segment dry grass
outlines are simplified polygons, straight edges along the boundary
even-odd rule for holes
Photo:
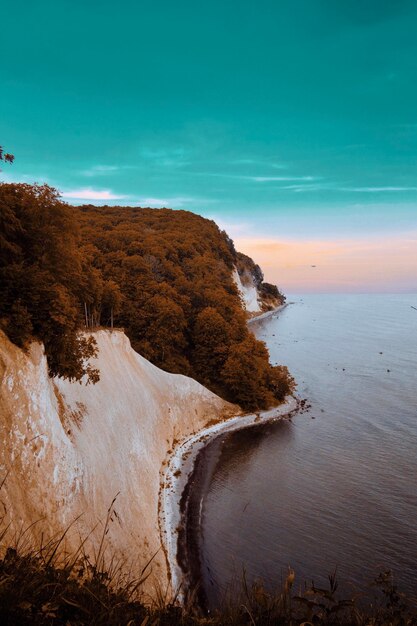
[[[80,545],[80,552],[72,556],[58,556],[60,539],[23,554],[11,546],[0,561],[0,624],[5,625],[89,625],[164,626],[176,624],[186,626],[285,626],[340,626],[409,626],[417,624],[417,610],[397,590],[389,573],[381,574],[375,583],[372,599],[358,601],[354,598],[337,598],[337,580],[330,576],[328,589],[309,588],[302,596],[292,594],[293,574],[289,574],[282,588],[275,593],[269,593],[260,582],[249,587],[243,579],[241,593],[225,603],[219,611],[205,615],[198,607],[193,593],[189,596],[185,606],[179,606],[161,590],[154,599],[151,606],[145,604],[141,595],[141,586],[146,577],[146,571],[142,571],[136,579],[124,580],[116,562],[109,563],[108,572],[101,571],[98,565],[101,559],[100,550],[94,565],[85,555]]]
[[[222,607],[212,613],[205,613],[198,606],[196,588],[181,607],[162,587],[151,600],[142,593],[143,584],[151,572],[152,558],[140,572],[126,574],[123,564],[113,557],[106,556],[106,536],[115,498],[109,507],[98,548],[92,556],[87,554],[85,547],[88,537],[81,541],[78,550],[73,554],[65,553],[65,538],[71,526],[60,536],[47,541],[42,540],[36,549],[28,543],[31,527],[21,530],[12,540],[8,539],[8,527],[0,517],[0,545],[2,549],[0,561],[0,625],[15,626],[25,625],[100,626],[293,626],[417,626],[417,603],[399,592],[389,571],[380,574],[371,587],[350,598],[339,597],[336,575],[329,576],[327,588],[308,587],[302,595],[293,593],[294,573],[290,571],[282,587],[271,593],[259,582],[249,586],[243,575],[240,591],[224,601]]]

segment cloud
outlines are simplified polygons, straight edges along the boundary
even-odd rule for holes
[[[319,191],[324,190],[330,188],[328,184],[305,184],[301,185],[298,184],[294,185],[288,185],[277,188],[283,190],[288,190],[296,192]]]
[[[155,165],[165,167],[173,167],[178,168],[189,164],[189,151],[182,147],[176,147],[178,148],[166,149],[142,149],[140,152],[140,157],[145,161],[151,162]]]
[[[104,175],[112,172],[119,171],[122,167],[115,165],[95,165],[89,169],[84,170],[80,173],[84,176],[89,177]]]
[[[291,181],[307,181],[305,182],[319,180],[317,177],[311,176],[293,177],[287,176],[289,177],[273,176],[252,176],[244,178],[258,182]]]
[[[233,159],[229,161],[230,164],[235,165],[257,165],[270,167],[274,169],[286,169],[287,165],[283,163],[271,162],[266,160],[262,160],[251,158],[241,158],[239,159]]]
[[[268,176],[231,174],[220,172],[193,172],[194,175],[212,177],[227,178],[237,180],[244,180],[261,183],[268,182],[308,182],[320,180],[322,179],[320,177],[310,176]]]
[[[4,171],[4,167],[3,169],[0,169],[0,183],[10,183],[25,182],[21,180],[20,181],[19,177],[13,176],[11,173]]]
[[[288,185],[280,187],[278,189],[291,191],[298,193],[320,191],[326,190],[332,192],[370,193],[388,193],[417,191],[417,187],[409,186],[383,186],[379,187],[375,186],[355,187],[342,187],[323,182],[324,183],[312,183],[308,184],[308,180],[321,180],[313,177],[305,177],[301,179],[286,179],[289,180],[305,180],[307,184],[300,184]],[[284,178],[280,179],[275,180],[285,180]]]
[[[215,221],[219,228],[223,230],[233,239],[240,237],[249,237],[250,233],[253,232],[253,223],[240,221],[238,222],[228,220],[224,220],[223,217],[216,214],[208,215],[207,214],[207,218]]]
[[[18,183],[37,184],[52,184],[48,176],[43,175],[25,174],[18,174],[15,169],[12,173],[12,171],[6,172],[4,166],[2,170],[0,167],[0,182],[7,183],[13,183],[20,184]]]
[[[177,196],[173,197],[167,197],[163,198],[157,197],[146,197],[140,198],[135,201],[135,205],[146,207],[157,208],[180,208],[185,205],[190,204],[206,204],[213,201],[205,199],[196,197],[182,196]]]
[[[347,187],[335,188],[341,191],[352,192],[374,193],[383,192],[398,192],[413,191],[417,191],[417,187],[409,186],[411,187],[393,186],[384,186],[380,187]]]
[[[109,190],[98,190],[91,188],[81,188],[67,191],[62,193],[63,198],[67,199],[88,200],[98,200],[100,201],[126,199],[130,197],[127,195],[123,195],[115,194]]]

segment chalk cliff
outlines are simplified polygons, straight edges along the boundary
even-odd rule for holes
[[[98,550],[109,506],[116,495],[105,543],[108,557],[114,554],[137,574],[151,558],[151,574],[145,587],[153,596],[156,586],[163,587],[168,582],[169,574],[158,527],[158,497],[162,472],[170,452],[177,442],[231,412],[235,408],[190,378],[164,372],[133,351],[127,337],[120,331],[100,331],[95,333],[99,351],[95,365],[100,369],[100,381],[95,385],[84,385],[48,377],[47,364],[41,343],[32,344],[27,354],[12,343],[0,332],[0,482],[5,479],[0,494],[3,525],[10,523],[8,536],[27,528],[25,539],[37,543],[42,533],[47,536],[58,535],[71,525],[63,546],[73,552],[90,532],[86,548],[93,554]]]
[[[264,282],[264,276],[260,267],[249,257],[237,251],[236,256],[236,264],[233,273],[233,279],[238,289],[241,299],[243,305],[248,314],[252,316],[274,309],[285,302],[285,296],[279,292],[278,288],[274,285]]]

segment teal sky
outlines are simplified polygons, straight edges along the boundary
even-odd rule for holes
[[[2,29],[2,58],[0,66],[0,144],[17,156],[14,166],[3,166],[2,179],[47,182],[60,188],[68,201],[184,208],[214,218],[250,250],[250,240],[331,241],[417,240],[417,1],[357,0],[193,1],[89,0],[0,1]],[[415,266],[403,275],[403,289],[417,289]]]

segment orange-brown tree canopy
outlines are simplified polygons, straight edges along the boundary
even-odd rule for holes
[[[88,356],[94,352],[94,344],[77,331],[82,328],[114,324],[125,329],[135,349],[163,369],[192,376],[226,398],[250,409],[265,407],[281,399],[291,388],[291,380],[284,370],[270,367],[267,348],[249,333],[237,289],[232,278],[232,268],[245,259],[236,253],[232,240],[213,222],[186,211],[160,210],[132,207],[71,207],[61,201],[56,191],[47,186],[0,184],[0,277],[4,288],[0,296],[0,324],[12,340],[22,346],[34,336],[44,342],[51,373],[78,379],[87,374],[93,382],[98,375],[88,364]],[[261,284],[263,275],[249,259],[252,264]]]

